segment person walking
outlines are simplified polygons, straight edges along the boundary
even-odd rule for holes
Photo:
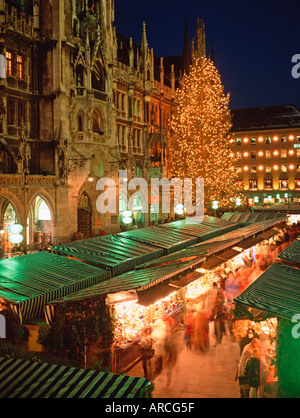
[[[261,352],[259,348],[255,348],[252,354],[246,362],[245,369],[245,377],[248,384],[250,388],[249,394],[249,398],[263,398],[263,389],[266,378],[265,373],[262,366],[266,366],[266,364],[261,358]]]
[[[154,350],[152,348],[152,344],[151,331],[149,328],[145,328],[142,334],[141,339],[139,343],[140,351],[142,358],[142,363],[144,372],[144,376],[145,378],[149,378],[148,371],[148,364],[151,365],[150,361],[154,354]]]
[[[166,330],[166,326],[163,320],[161,319],[157,319],[153,325],[153,330],[151,334],[152,341],[154,350],[155,366],[155,373],[159,373],[162,371],[163,365],[163,357],[165,352]]]
[[[257,338],[253,338],[251,342],[245,346],[240,357],[240,359],[238,365],[238,371],[237,375],[238,381],[240,388],[240,397],[243,398],[249,398],[250,386],[247,380],[245,373],[245,368],[247,360],[251,357],[255,348],[260,348],[260,342]]]

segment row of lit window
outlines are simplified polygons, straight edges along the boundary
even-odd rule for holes
[[[278,181],[279,190],[280,189],[288,189],[289,185],[289,184],[288,180],[284,179]],[[266,189],[273,189],[273,180],[271,179],[265,179],[263,184],[263,188]],[[257,180],[253,179],[251,180],[249,180],[249,189],[258,189],[258,185]],[[294,183],[294,188],[296,189],[300,189],[300,179],[296,179]]]
[[[230,140],[231,143],[236,143],[236,145],[240,145],[243,143],[242,142],[246,144],[256,145],[257,143],[261,143],[270,144],[274,142],[278,143],[279,141],[282,143],[287,143],[289,139],[289,141],[297,140],[295,141],[300,144],[300,135],[295,135],[297,136],[291,135],[288,136],[284,135],[280,136],[274,135],[276,136],[264,136],[266,137],[261,136],[257,138],[258,137],[253,137],[247,138],[249,137],[245,137],[242,139],[241,137],[237,137],[235,140],[233,139]]]
[[[274,157],[288,158],[286,157],[290,156],[291,157],[295,155],[295,150],[291,149],[292,150],[281,149],[283,150],[274,150],[273,152],[269,150],[263,151],[249,151],[251,152],[246,151],[242,153],[243,152],[236,152],[236,158],[238,159],[242,159],[242,157],[247,158],[250,156],[251,159],[256,159],[257,155],[259,157],[272,158],[272,153]],[[296,149],[296,156],[300,158],[300,149]]]
[[[281,172],[287,172],[288,170],[292,171],[296,169],[297,172],[300,172],[300,164],[295,165],[293,164],[288,165],[284,164],[280,165],[273,165],[273,167],[270,165],[265,165],[267,166],[260,165],[257,167],[256,165],[248,166],[242,166],[244,167],[238,166],[236,167],[237,173],[241,173],[243,171],[247,172],[250,170],[251,173],[255,173],[258,171],[256,170],[261,171],[265,170],[266,172],[277,171],[280,169]]]

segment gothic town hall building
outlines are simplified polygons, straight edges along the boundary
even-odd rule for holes
[[[28,249],[38,249],[41,244],[56,244],[78,238],[99,235],[103,229],[108,233],[119,232],[122,221],[122,212],[127,209],[127,198],[118,193],[116,213],[100,213],[97,209],[97,199],[100,193],[96,186],[100,178],[111,178],[119,185],[119,170],[128,174],[124,181],[134,178],[169,177],[169,163],[168,146],[171,140],[170,121],[175,105],[175,90],[184,69],[185,56],[158,58],[148,44],[145,23],[141,22],[141,43],[138,45],[118,32],[114,24],[114,0],[0,0],[0,53],[5,63],[5,72],[0,79],[0,242],[6,255],[11,251],[9,226],[14,222],[23,225],[24,243]],[[133,208],[133,223],[140,227],[155,224],[167,215],[152,209],[159,203],[159,196],[148,196],[149,212],[143,214],[137,193]],[[198,19],[193,56],[205,54],[205,30],[203,22]]]

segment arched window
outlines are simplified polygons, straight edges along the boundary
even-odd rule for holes
[[[105,90],[105,84],[104,71],[102,66],[98,63],[96,63],[94,69],[94,70],[92,73],[92,88],[96,90],[104,92]]]
[[[79,114],[77,120],[77,130],[79,131],[83,131],[83,119],[82,115]]]
[[[97,134],[103,135],[103,131],[102,120],[100,113],[96,108],[93,113],[93,120],[92,131],[95,133],[99,133]]]

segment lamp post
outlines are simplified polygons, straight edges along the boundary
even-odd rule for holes
[[[219,202],[216,200],[215,199],[212,203],[212,207],[214,210],[214,215],[216,218],[216,210],[217,210],[219,206],[218,205]]]

